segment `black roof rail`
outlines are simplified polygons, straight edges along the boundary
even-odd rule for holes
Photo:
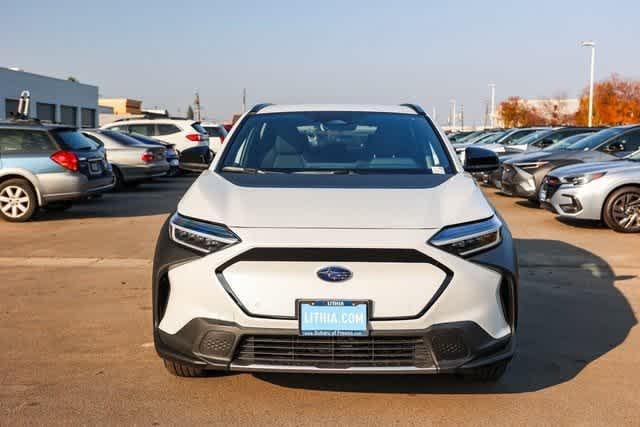
[[[259,103],[261,104],[257,104],[250,109],[252,110],[249,110],[249,113],[256,113],[263,109],[264,108],[275,104],[269,103]]]
[[[426,114],[424,110],[418,105],[417,104],[405,103],[406,104],[402,104],[399,106],[407,107],[413,110],[418,114],[421,115],[426,116]]]

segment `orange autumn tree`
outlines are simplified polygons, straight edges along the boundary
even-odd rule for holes
[[[498,113],[503,123],[503,127],[523,127],[541,125],[545,125],[545,120],[534,107],[529,106],[519,97],[510,97],[499,105]]]
[[[594,85],[593,120],[593,126],[610,125],[616,125],[640,123],[640,81],[623,79],[618,74],[614,74],[607,79],[598,82]],[[589,89],[585,88],[581,97],[578,110],[575,116],[575,122],[579,125],[586,125],[588,122],[588,101]]]

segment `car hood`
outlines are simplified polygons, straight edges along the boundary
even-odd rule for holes
[[[381,175],[286,175],[277,174],[255,175],[229,174],[222,175],[207,170],[194,183],[179,203],[178,212],[187,217],[223,224],[233,227],[278,228],[347,228],[390,229],[438,229],[447,225],[469,222],[490,217],[494,214],[493,209],[471,177],[467,174],[407,176]],[[406,185],[413,181],[421,181],[420,185]]]
[[[568,150],[563,151],[555,152],[545,158],[545,160],[576,160],[582,162],[604,162],[617,159],[615,156],[601,152],[596,150],[582,151]]]
[[[614,160],[610,161],[589,163],[583,163],[562,167],[557,169],[552,172],[552,175],[560,177],[561,176],[570,176],[612,171],[623,172],[632,170],[640,172],[640,163],[626,160]]]
[[[514,154],[503,157],[505,163],[510,164],[528,162],[534,162],[547,157],[553,154],[553,152],[537,151],[537,152],[530,153]]]

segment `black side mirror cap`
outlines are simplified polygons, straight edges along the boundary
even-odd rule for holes
[[[184,170],[195,172],[201,172],[209,168],[215,156],[208,146],[198,146],[189,148],[180,152],[179,167]]]
[[[498,157],[495,152],[487,149],[476,147],[467,147],[465,151],[465,158],[463,168],[464,166],[465,171],[473,173],[478,172],[489,172],[497,169],[501,166]]]

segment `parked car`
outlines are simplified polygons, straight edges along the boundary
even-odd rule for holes
[[[494,171],[487,173],[482,173],[479,179],[485,184],[500,189],[502,188],[503,163],[507,161],[516,162],[533,162],[543,158],[549,155],[553,152],[558,152],[566,149],[570,146],[591,134],[592,133],[582,133],[567,137],[541,150],[528,153],[515,153],[504,155],[499,157],[500,161],[500,168]]]
[[[148,181],[153,178],[165,176],[170,168],[169,164],[166,159],[166,151],[164,147],[145,144],[121,132],[97,129],[99,130],[84,130],[83,134],[104,147],[112,167],[115,178],[115,191],[120,190],[127,186],[132,186],[144,181]]]
[[[536,156],[525,158],[514,158],[503,163],[503,173],[501,181],[503,193],[509,194],[527,198],[533,201],[537,201],[539,189],[545,176],[553,170],[559,167],[577,163],[607,161],[628,155],[640,148],[640,125],[633,125],[610,128],[594,133],[563,149],[555,152],[544,152]]]
[[[170,167],[169,172],[167,172],[167,176],[173,177],[178,175],[180,171],[179,162],[179,157],[174,145],[172,144],[149,137],[135,133],[126,134],[144,144],[150,145],[163,146],[166,150],[166,159]]]
[[[550,146],[569,136],[581,133],[595,133],[603,128],[575,127],[558,127],[560,128],[543,129],[532,133],[526,137],[509,143],[505,144],[506,149],[504,154],[530,152],[541,150]]]
[[[285,106],[261,105],[249,110],[213,162],[188,190],[159,234],[153,270],[153,322],[155,347],[170,373],[180,376],[202,376],[209,370],[328,373],[465,373],[484,380],[498,380],[514,353],[516,328],[518,268],[510,231],[470,176],[461,168],[449,143],[418,106]],[[498,165],[496,153],[471,146],[467,151],[465,169],[475,172]],[[196,154],[190,163],[200,161],[206,166],[206,156]]]
[[[539,194],[539,199],[544,206],[557,213],[560,217],[590,220],[603,220],[606,225],[615,231],[627,233],[640,232],[640,150],[624,160],[590,163],[567,166],[556,169],[545,178]]]
[[[206,131],[209,136],[209,146],[214,153],[218,153],[220,150],[225,139],[227,135],[227,132],[223,125],[215,123],[209,122],[203,122],[201,125],[204,130]]]
[[[454,132],[446,135],[451,143],[455,143],[460,139],[475,132],[476,131],[460,131],[458,132]]]
[[[114,184],[114,178],[109,164],[106,160],[104,152],[99,146],[73,128],[62,126],[44,125],[34,121],[0,121],[0,216],[5,220],[12,222],[24,222],[32,218],[39,208],[52,209],[68,209],[73,201],[110,190]]]
[[[207,133],[197,121],[185,119],[161,118],[125,118],[103,126],[101,128],[107,130],[117,131],[127,133],[135,133],[154,138],[167,143],[173,144],[178,152],[196,145],[209,145],[209,137]]]

